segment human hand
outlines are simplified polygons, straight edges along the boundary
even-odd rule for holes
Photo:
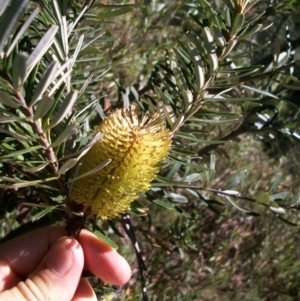
[[[56,226],[58,227],[46,227],[26,234],[0,245],[0,300],[11,301],[70,301],[97,300],[94,292],[87,279],[81,277],[82,271],[84,267],[89,269],[93,274],[104,281],[114,285],[121,285],[127,282],[131,275],[131,270],[126,260],[113,249],[105,244],[92,233],[86,230],[82,230],[77,240],[71,237],[68,237],[64,227]]]

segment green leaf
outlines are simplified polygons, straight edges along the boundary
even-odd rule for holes
[[[231,36],[235,36],[241,28],[243,26],[245,19],[245,15],[243,14],[237,13],[239,14],[236,14],[234,19],[233,24],[231,28],[230,34]]]
[[[282,192],[275,194],[270,195],[270,200],[273,201],[285,200],[290,198],[292,197],[292,193],[289,191],[285,191],[287,192]]]
[[[42,38],[31,54],[26,63],[26,75],[28,76],[31,71],[40,60],[43,56],[48,50],[54,41],[54,38],[58,30],[58,26],[53,24],[43,36]]]
[[[112,160],[110,159],[106,159],[97,166],[89,171],[79,176],[74,178],[67,182],[68,183],[70,183],[78,180],[82,178],[90,175],[95,173],[96,172],[97,172],[109,164]],[[80,165],[77,167],[80,168]],[[76,175],[76,172],[75,173]]]
[[[223,53],[219,59],[220,61],[222,60],[231,53],[233,49],[236,45],[238,41],[234,39],[230,41],[229,42],[223,51]]]
[[[11,137],[15,138],[15,139],[20,141],[24,141],[26,142],[31,140],[35,140],[36,137],[31,137],[19,134],[12,130],[8,130],[0,127],[0,133],[2,133],[6,134]],[[24,151],[23,149],[22,151]]]
[[[46,70],[37,87],[30,103],[31,108],[42,96],[52,82],[54,78],[58,68],[58,63],[54,61],[48,66],[48,67]]]
[[[286,210],[284,208],[280,207],[275,207],[271,206],[269,207],[270,209],[271,210],[276,213],[285,214],[286,212]]]
[[[78,124],[69,124],[62,132],[52,144],[52,147],[55,147],[59,145],[67,140],[73,135],[74,135],[77,130],[78,132],[79,126]]]
[[[226,142],[224,141],[212,141],[208,140],[200,139],[188,134],[180,132],[181,133],[177,133],[176,136],[177,137],[183,138],[189,140],[196,142],[202,143],[205,144],[218,144]],[[208,120],[205,121],[208,122]]]
[[[74,90],[67,94],[65,99],[58,110],[57,114],[55,115],[47,129],[48,130],[52,128],[62,121],[67,115],[71,113],[73,105],[77,99],[78,91]]]
[[[60,168],[57,173],[60,174],[66,174],[64,173],[70,169],[75,166],[78,161],[78,159],[76,158],[72,158],[70,159],[63,164]]]
[[[9,154],[1,156],[0,158],[3,159],[7,158],[16,157],[20,155],[27,154],[25,153],[33,152],[37,150],[42,148],[42,146],[33,146],[35,147],[31,147],[24,149],[13,152],[10,152]],[[23,137],[25,141],[28,141],[28,138],[25,138]],[[21,137],[17,138],[17,139],[21,139],[19,138]]]
[[[0,0],[0,15],[1,17],[3,13],[7,7],[10,1],[11,0]]]
[[[191,183],[201,180],[201,175],[198,173],[193,173],[188,175],[184,178],[184,182]]]
[[[0,21],[0,57],[4,48],[5,47],[9,37],[12,33],[17,24],[20,17],[25,10],[29,2],[29,0],[19,0],[17,1],[12,1],[11,5],[8,7]]]
[[[270,196],[268,192],[261,192],[261,194],[260,192],[256,198],[256,202],[269,206],[270,202]]]
[[[54,103],[54,98],[53,98],[46,96],[45,95],[38,103],[36,109],[34,113],[34,119],[35,121],[38,119],[43,117],[47,114]]]
[[[237,209],[242,212],[249,215],[259,216],[260,215],[247,209],[244,209],[237,205],[233,199],[232,197],[225,195],[224,197]]]
[[[190,55],[193,63],[194,71],[195,78],[196,82],[197,91],[199,91],[203,88],[205,81],[205,70],[203,62],[201,57],[200,54],[197,49],[190,44]]]
[[[188,203],[188,202],[187,198],[181,195],[174,193],[167,193],[166,196],[167,197],[171,199],[172,201],[182,203]]]
[[[198,155],[197,152],[190,151],[183,149],[178,148],[176,147],[172,147],[170,151],[171,152],[172,152],[179,155],[186,156],[190,156],[194,157]]]
[[[271,93],[260,89],[245,85],[241,85],[241,87],[242,87],[249,90],[259,94],[271,97],[276,99],[280,99],[277,96]]]
[[[9,107],[14,109],[19,107],[21,105],[18,102],[7,93],[3,91],[0,91],[0,102]]]
[[[8,49],[6,52],[6,56],[8,57],[13,50],[16,45],[23,35],[30,25],[34,19],[38,14],[40,10],[39,5],[31,14],[26,21],[22,24],[21,28],[20,28],[10,44]],[[1,8],[1,4],[0,6]]]
[[[110,18],[122,15],[123,14],[125,14],[133,10],[135,8],[131,7],[124,7],[122,8],[110,11],[99,13],[96,15],[98,19],[109,18]]]
[[[25,79],[26,71],[26,57],[22,54],[18,53],[15,58],[12,67],[12,79],[14,91],[17,92],[23,84]]]
[[[31,173],[35,173],[42,170],[48,165],[50,164],[50,161],[43,163],[40,165],[35,167],[27,168],[24,167],[23,170],[24,172]]]
[[[105,235],[104,233],[97,230],[93,231],[92,231],[96,236],[106,244],[112,248],[114,249],[118,249],[118,245],[112,240]]]
[[[276,176],[276,177],[269,191],[269,194],[271,195],[277,190],[279,183],[280,185],[281,179],[281,174],[278,173]]]
[[[54,210],[61,205],[51,205],[53,206],[49,206],[36,214],[31,217],[31,221],[34,222],[38,220],[49,213]]]
[[[267,41],[267,42],[263,44],[256,47],[251,47],[250,50],[244,52],[238,53],[234,53],[232,57],[233,59],[243,57],[249,56],[248,55],[260,50],[271,44],[271,41]],[[261,67],[264,67],[264,65],[261,65]],[[232,71],[234,71],[233,69]],[[230,56],[229,57],[230,59]]]
[[[47,185],[46,187],[43,185],[39,185],[40,183],[49,182],[57,180],[57,177],[50,177],[48,178],[42,179],[30,181],[26,181],[18,180],[20,181],[11,185],[4,184],[0,184],[0,188],[7,188],[16,189],[26,187],[34,187],[34,186],[47,188],[47,189],[51,189],[51,187],[49,188]]]
[[[210,29],[214,38],[214,40],[217,45],[218,46],[222,48],[225,47],[226,43],[226,40],[222,33],[220,29],[217,25],[214,25],[210,26]]]
[[[176,210],[173,204],[170,204],[165,202],[158,199],[154,199],[152,202],[156,204],[169,210]]]
[[[207,185],[209,185],[213,179],[213,178],[215,174],[215,167],[216,159],[215,155],[211,154],[213,155],[210,155],[210,167],[209,167],[211,171],[207,171],[205,172],[209,174],[206,175],[207,179]]]
[[[224,190],[228,190],[236,186],[241,184],[248,175],[249,174],[247,170],[243,170],[240,174],[237,175],[225,185],[222,189],[222,191]]]

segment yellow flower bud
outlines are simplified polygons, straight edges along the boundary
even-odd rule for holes
[[[125,212],[129,207],[131,202],[138,198],[140,192],[147,191],[150,187],[150,183],[156,176],[160,168],[159,164],[167,157],[171,143],[171,139],[169,130],[165,128],[165,121],[156,113],[152,115],[146,114],[140,120],[133,105],[129,110],[123,109],[117,110],[103,121],[99,127],[98,131],[105,134],[89,151],[83,158],[81,167],[78,176],[87,172],[94,168],[107,159],[113,160],[107,166],[92,175],[84,177],[74,182],[70,195],[71,199],[77,203],[82,204],[93,213],[104,219],[108,219],[116,217],[121,213]]]

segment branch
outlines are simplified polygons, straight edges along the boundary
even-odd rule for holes
[[[40,141],[43,148],[46,154],[46,155],[51,163],[50,165],[52,170],[55,175],[57,175],[58,167],[58,162],[55,154],[53,149],[48,140],[42,128],[41,124],[39,120],[34,120],[34,116],[32,108],[28,107],[25,100],[21,94],[20,92],[16,92],[15,95],[17,99],[18,99],[22,109],[22,112],[29,118],[31,125],[40,138]]]

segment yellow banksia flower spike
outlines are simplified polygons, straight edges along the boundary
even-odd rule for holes
[[[165,128],[165,122],[158,113],[152,115],[146,114],[140,119],[134,106],[131,106],[129,110],[124,108],[117,110],[106,118],[99,127],[98,131],[106,135],[96,142],[83,158],[81,167],[77,176],[85,173],[96,167],[102,162],[107,159],[111,159],[110,163],[102,169],[93,174],[74,181],[70,196],[75,202],[84,205],[85,209],[89,209],[91,213],[96,214],[103,219],[111,219],[126,211],[130,207],[130,203],[139,197],[140,193],[149,190],[151,181],[155,178],[160,168],[160,163],[167,157],[171,142],[171,135],[168,129]]]

